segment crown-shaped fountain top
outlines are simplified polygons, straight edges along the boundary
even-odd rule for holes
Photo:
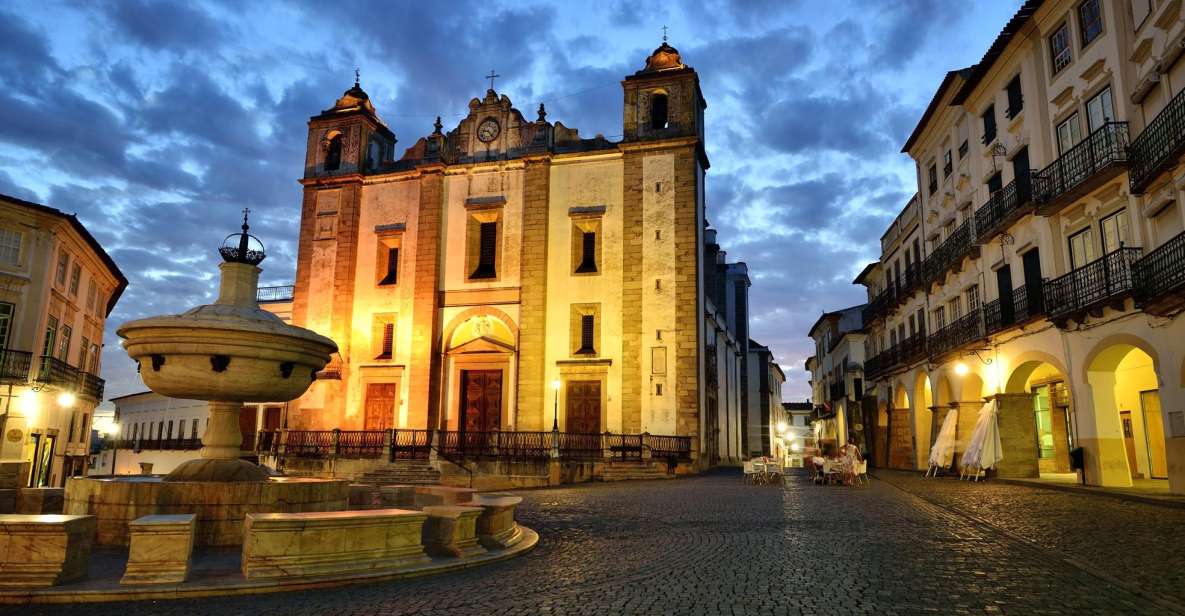
[[[245,207],[241,233],[228,235],[223,242],[219,252],[225,262],[242,263],[253,265],[257,265],[266,258],[265,250],[261,241],[249,233],[248,217],[250,210]]]

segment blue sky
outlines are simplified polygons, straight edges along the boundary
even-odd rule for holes
[[[707,102],[708,216],[731,260],[747,261],[752,279],[752,338],[771,347],[788,376],[784,399],[799,400],[809,395],[802,363],[813,350],[805,332],[821,312],[863,301],[851,279],[879,252],[878,235],[917,188],[912,162],[898,151],[946,71],[976,63],[1019,4],[1019,0],[823,1],[819,0],[507,2],[148,2],[121,0],[80,5],[51,2],[6,2],[0,12],[0,191],[76,213],[118,262],[132,282],[109,321],[103,358],[110,396],[142,390],[133,365],[120,348],[113,329],[130,318],[180,311],[213,298],[217,244],[235,227],[241,207],[254,209],[253,227],[268,246],[263,283],[288,284],[293,276],[307,118],[332,105],[360,67],[363,86],[398,138],[397,153],[428,133],[437,114],[449,129],[466,114],[468,100],[484,93],[490,69],[502,75],[495,86],[528,115],[542,101],[551,120],[614,139],[621,135],[621,78],[640,68],[668,25],[671,43],[699,73]]]

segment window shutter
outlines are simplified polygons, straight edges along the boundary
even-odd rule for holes
[[[393,323],[385,323],[383,327],[383,337],[380,358],[389,358],[392,356],[393,342]]]
[[[496,274],[495,265],[497,242],[497,222],[489,222],[480,224],[479,258],[477,267],[470,278],[494,278]]]
[[[399,247],[389,247],[387,253],[386,272],[383,278],[379,283],[381,285],[390,285],[397,284],[398,275]]]
[[[596,255],[596,232],[584,232],[582,239],[582,260],[580,266],[576,269],[576,273],[593,273],[597,272]]]
[[[594,341],[594,315],[581,315],[581,346],[577,353],[582,353],[595,354]]]

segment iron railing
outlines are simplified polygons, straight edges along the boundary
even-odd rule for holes
[[[1185,90],[1181,90],[1130,144],[1129,151],[1129,177],[1130,189],[1133,194],[1140,194],[1166,168],[1172,165],[1185,147]]]
[[[1041,286],[1034,287],[1035,293],[1030,294],[1026,285],[1013,289],[1007,301],[999,299],[990,302],[984,306],[984,317],[986,334],[992,334],[1007,329],[1015,325],[1023,323],[1037,316],[1044,314],[1044,298]]]
[[[643,444],[650,449],[652,458],[669,460],[674,459],[681,461],[690,461],[691,442],[689,437],[643,434]]]
[[[391,430],[390,444],[388,452],[388,457],[390,461],[414,459],[424,460],[429,458],[431,432],[427,430],[405,429]]]
[[[884,373],[891,366],[891,353],[886,350],[868,359],[865,363],[865,373],[868,379],[874,378]]]
[[[282,447],[285,454],[297,457],[328,457],[335,453],[335,430],[288,430],[282,438]]]
[[[1024,177],[1014,180],[1001,189],[995,192],[985,204],[975,211],[975,219],[976,241],[983,243],[990,241],[995,235],[1006,227],[1030,200],[1030,183],[1029,178]]]
[[[339,430],[337,434],[336,453],[339,457],[358,459],[380,458],[386,448],[387,430]]]
[[[294,285],[259,287],[257,290],[257,302],[261,303],[293,301]]]
[[[1040,205],[1055,204],[1065,195],[1077,196],[1077,189],[1104,169],[1128,161],[1128,126],[1126,122],[1106,122],[1048,166],[1032,175],[1032,199]]]
[[[908,364],[926,357],[927,340],[925,335],[919,333],[911,336],[900,342],[895,351],[894,359],[900,364]]]
[[[0,349],[0,382],[17,382],[22,383],[27,381],[32,363],[32,353],[10,349]]]
[[[40,359],[40,366],[37,379],[40,383],[71,390],[77,389],[79,379],[79,371],[64,361],[51,356],[43,355]]]
[[[1138,302],[1142,304],[1167,293],[1177,290],[1185,290],[1185,233],[1180,233],[1135,262],[1133,271]]]
[[[105,441],[105,448],[124,449],[139,451],[148,450],[165,450],[188,451],[200,449],[202,445],[200,438],[179,438],[125,439],[117,439]]]
[[[970,218],[957,227],[927,258],[925,262],[925,278],[928,283],[941,280],[948,270],[960,263],[963,258],[969,254],[972,248],[974,235],[973,222]]]
[[[437,436],[437,448],[446,455],[472,459],[494,459],[498,458],[521,459],[542,459],[550,456],[551,446],[551,433],[539,431],[530,432],[476,431],[438,431]]]
[[[94,401],[102,401],[105,388],[105,380],[91,373],[79,371],[78,390],[79,394]]]
[[[894,302],[894,287],[888,286],[875,296],[862,311],[862,319],[864,324],[868,325],[876,320],[884,317],[888,314],[890,305]]]
[[[930,336],[927,342],[927,349],[930,356],[934,357],[984,338],[984,326],[983,315],[980,308],[976,308],[961,317],[946,325]]]
[[[1103,302],[1120,297],[1133,291],[1132,265],[1141,257],[1141,248],[1120,248],[1098,259],[1055,279],[1047,281],[1044,288],[1045,306],[1051,319],[1066,317],[1077,311],[1085,310]]]

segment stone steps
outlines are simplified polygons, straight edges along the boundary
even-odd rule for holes
[[[668,473],[664,464],[653,462],[648,463],[609,463],[605,465],[603,471],[595,478],[601,481],[620,481],[643,480],[673,479],[676,475]]]
[[[417,462],[412,463],[404,462],[395,462],[367,472],[357,479],[357,483],[365,483],[377,485],[407,484],[414,485],[439,485],[440,477],[440,472],[427,463]]]

